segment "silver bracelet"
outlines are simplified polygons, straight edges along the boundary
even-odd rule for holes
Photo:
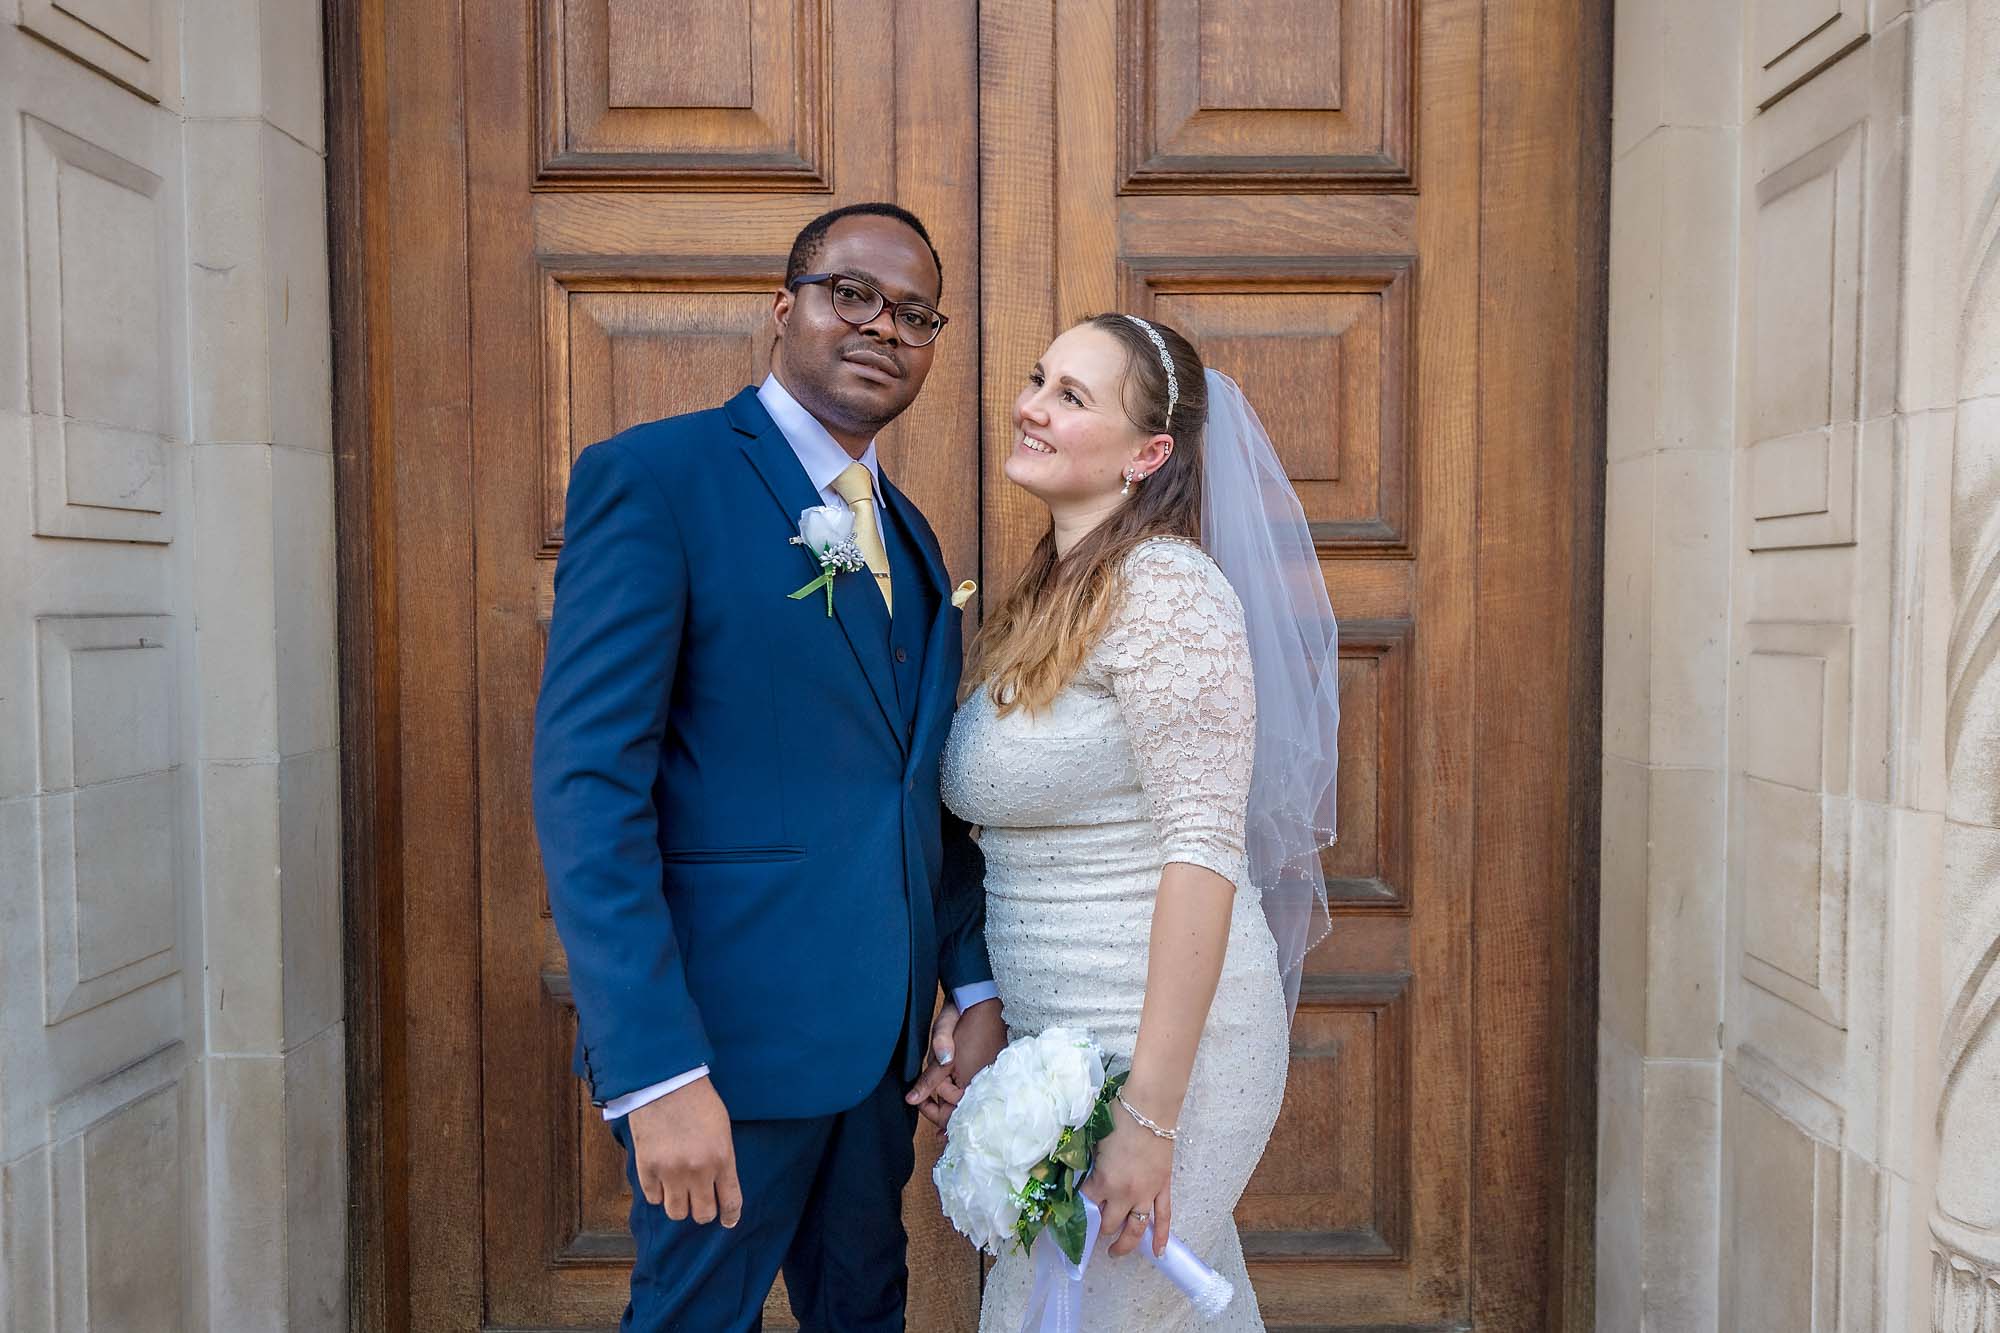
[[[1162,1127],[1132,1106],[1121,1094],[1114,1094],[1119,1105],[1140,1125],[1156,1136],[1171,1141],[1177,1141],[1179,1136],[1177,1128]]]

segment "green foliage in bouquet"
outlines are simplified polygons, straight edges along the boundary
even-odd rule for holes
[[[1064,1130],[1055,1150],[1031,1171],[1029,1179],[1016,1197],[1021,1211],[1012,1231],[1024,1253],[1046,1227],[1072,1264],[1081,1264],[1087,1231],[1086,1211],[1079,1193],[1079,1184],[1091,1167],[1098,1144],[1114,1131],[1113,1101],[1129,1076],[1129,1069],[1107,1078],[1088,1119],[1079,1127]]]

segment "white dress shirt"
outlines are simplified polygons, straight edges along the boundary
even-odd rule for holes
[[[804,408],[772,374],[758,388],[756,395],[784,436],[826,505],[844,510],[850,507],[833,488],[833,482],[856,460],[831,436],[822,423]],[[703,1065],[677,1076],[611,1100],[602,1109],[606,1120],[616,1119],[708,1075],[708,1067]],[[997,986],[989,980],[953,990],[954,1003],[961,1013],[978,1003],[997,998]],[[860,459],[871,475],[879,515],[883,493],[875,442],[871,440]]]

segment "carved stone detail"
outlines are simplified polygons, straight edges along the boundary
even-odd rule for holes
[[[1952,482],[1951,560],[1955,608],[1947,666],[1944,943],[1945,1013],[1940,1049],[1939,1143],[1934,1235],[1934,1329],[1951,1333],[1984,1333],[2000,1326],[2000,1080],[2000,806],[2000,432],[2000,225],[2000,156],[1990,146],[1969,156],[1963,191],[1966,289],[1959,307],[1958,400]],[[1977,109],[2000,103],[2000,76],[1977,34],[2000,36],[2000,0],[1975,0],[1967,16],[1964,102],[1968,130],[1981,120]]]
[[[1952,1241],[1961,1238],[1960,1231],[1939,1219],[1933,1219],[1933,1328],[1936,1333],[1981,1333],[2000,1326],[2000,1267],[1960,1250]]]

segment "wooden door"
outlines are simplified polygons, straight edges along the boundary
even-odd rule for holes
[[[569,461],[624,424],[715,402],[764,372],[769,297],[797,226],[841,201],[892,197],[926,218],[943,255],[950,330],[919,404],[884,436],[886,466],[932,517],[953,574],[1003,587],[1039,530],[1039,510],[1000,476],[1016,387],[1049,338],[1083,312],[1125,308],[1176,323],[1243,384],[1273,432],[1313,522],[1343,632],[1342,842],[1326,856],[1336,931],[1308,964],[1285,1116],[1239,1214],[1266,1318],[1273,1329],[1581,1327],[1588,1323],[1592,1058],[1597,439],[1607,12],[1554,0],[523,0],[512,5],[331,0],[329,91],[337,328],[356,1326],[371,1329],[594,1328],[616,1323],[630,1255],[620,1158],[567,1066],[574,1018],[535,855],[528,796],[530,728]],[[942,1223],[922,1167],[936,1146],[926,1129],[911,1193],[913,1331],[974,1328],[980,1265]]]
[[[569,465],[582,448],[636,422],[716,404],[767,371],[770,302],[798,227],[836,202],[895,198],[925,218],[945,262],[944,306],[954,318],[919,403],[883,436],[884,468],[931,517],[950,569],[970,573],[977,564],[977,436],[976,37],[971,0],[742,0],[537,0],[509,5],[438,3],[361,8],[356,41],[375,32],[379,110],[387,120],[377,210],[389,276],[381,344],[393,451],[380,527],[393,534],[400,734],[400,903],[384,895],[383,951],[399,955],[384,1016],[382,1168],[394,1220],[384,1259],[382,1315],[418,1328],[602,1327],[618,1320],[631,1256],[622,1157],[569,1065],[576,1018],[537,860],[529,797],[531,733]],[[978,1261],[950,1234],[934,1203],[912,1208],[915,1327],[968,1328],[976,1317]]]
[[[1601,137],[1601,11],[1518,0],[982,0],[981,108],[986,580],[1004,587],[1045,522],[1001,473],[1015,393],[1051,334],[1090,312],[1119,309],[1170,322],[1242,386],[1273,436],[1314,531],[1341,632],[1340,842],[1324,855],[1334,932],[1306,963],[1285,1112],[1237,1215],[1264,1319],[1273,1328],[1517,1328],[1561,1323],[1580,1262],[1564,1228],[1589,1229],[1589,1201],[1566,1176],[1588,1136],[1589,1022],[1572,1009],[1571,926],[1584,867],[1574,821],[1588,799],[1594,690],[1590,416],[1598,180],[1585,179],[1586,150]]]

